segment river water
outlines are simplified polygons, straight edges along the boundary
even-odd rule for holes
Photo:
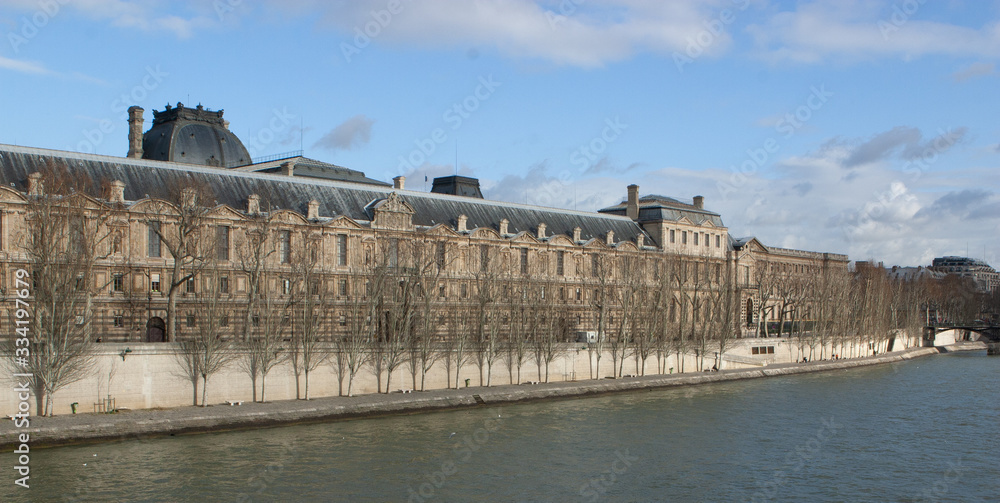
[[[559,401],[300,426],[40,450],[32,454],[31,489],[14,488],[11,470],[0,490],[1,501],[161,501],[166,502],[287,501],[715,501],[723,502],[784,501],[836,502],[1000,501],[1000,358],[977,352],[941,355],[868,368]]]

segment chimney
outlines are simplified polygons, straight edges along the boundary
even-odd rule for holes
[[[294,165],[290,160],[281,164],[281,174],[288,176],[294,176]]]
[[[114,203],[123,204],[124,202],[124,191],[125,185],[122,181],[118,180],[113,180],[110,185],[110,193],[108,198],[110,202]]]
[[[468,217],[464,214],[459,216],[457,219],[457,224],[456,231],[462,233],[467,232],[467,221]]]
[[[191,208],[195,206],[197,197],[194,188],[186,188],[182,190],[182,208]]]
[[[606,236],[606,244],[611,247],[614,243],[614,231],[608,231],[607,235]]]
[[[319,202],[313,198],[308,204],[307,215],[307,219],[312,220],[317,220],[319,217],[318,213],[319,207]]]
[[[508,234],[508,230],[509,220],[507,219],[502,219],[499,224],[499,235],[504,236]]]
[[[141,159],[144,153],[142,144],[143,138],[143,134],[142,130],[144,121],[143,117],[144,109],[138,106],[132,106],[128,108],[128,122],[129,128],[128,137],[129,143],[128,158]]]
[[[545,239],[545,235],[547,227],[548,226],[544,223],[539,223],[537,229],[537,238],[541,240],[541,239]]]
[[[704,197],[699,195],[700,196],[694,196],[693,199],[693,204],[695,208],[699,209],[703,209],[704,207]]]
[[[248,197],[247,206],[247,213],[251,215],[256,215],[260,213],[260,196],[256,194],[252,194]]]
[[[405,176],[398,176],[393,178],[394,189],[399,190],[404,190],[405,184]]]
[[[636,243],[638,248],[641,249],[644,247],[644,236],[643,234],[639,234],[636,239]]]
[[[639,188],[638,185],[632,184],[627,187],[628,195],[626,213],[627,217],[633,220],[637,220],[639,212],[638,197],[638,192]]]
[[[572,238],[575,244],[581,240],[581,235],[582,229],[579,227],[575,227],[573,230]]]
[[[38,172],[35,172],[28,175],[28,195],[35,196],[42,195],[44,191],[41,180],[42,175]]]

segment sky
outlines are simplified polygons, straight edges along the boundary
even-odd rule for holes
[[[3,0],[0,13],[0,143],[119,156],[127,152],[126,108],[141,105],[150,128],[152,112],[180,102],[220,110],[255,158],[301,150],[308,157],[356,169],[383,181],[404,174],[408,189],[429,191],[432,178],[457,173],[478,178],[488,199],[590,211],[622,202],[629,184],[638,184],[641,195],[658,194],[685,201],[702,194],[706,208],[719,213],[733,236],[756,236],[764,245],[849,254],[852,260],[877,260],[889,265],[928,265],[936,255],[973,256],[1000,267],[1000,101],[995,94],[1000,80],[1000,0],[829,0],[793,2],[762,0],[359,0],[353,1],[267,0]]]

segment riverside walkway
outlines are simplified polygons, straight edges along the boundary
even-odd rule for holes
[[[30,427],[16,429],[13,421],[0,421],[0,448],[18,445],[18,434],[29,433],[31,448],[172,435],[223,431],[396,414],[486,406],[525,401],[580,397],[591,395],[756,378],[845,369],[863,366],[897,362],[939,353],[938,348],[913,348],[903,351],[863,358],[831,360],[792,364],[776,364],[758,368],[609,379],[432,390],[424,392],[359,395],[351,397],[326,397],[306,400],[289,400],[264,403],[243,403],[234,407],[225,403],[201,407],[191,406],[178,408],[123,411],[115,414],[80,414],[49,417],[30,417]],[[986,348],[985,344],[972,343],[951,349],[977,350]]]

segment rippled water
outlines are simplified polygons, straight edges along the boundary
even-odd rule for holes
[[[302,501],[1000,501],[1000,359],[982,352],[936,356],[870,368],[561,401],[239,432],[39,450],[32,458],[31,490],[14,490],[11,471],[0,489],[1,501]]]

